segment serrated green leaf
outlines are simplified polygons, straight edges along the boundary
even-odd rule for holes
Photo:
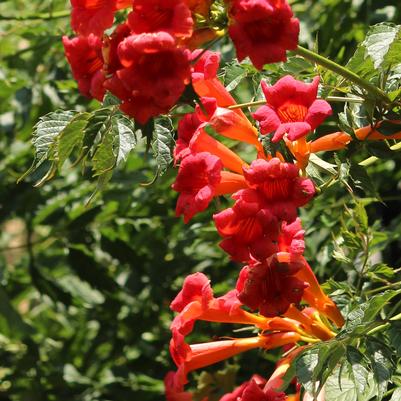
[[[365,366],[363,366],[364,360],[363,354],[360,353],[356,348],[352,346],[348,346],[346,351],[347,359],[350,365],[351,369],[350,373],[354,381],[356,387],[359,393],[364,393],[368,386],[368,382],[369,372]]]
[[[49,154],[51,147],[54,143],[55,139],[72,120],[76,114],[74,111],[57,111],[48,114],[40,118],[40,121],[35,125],[32,141],[36,151],[35,157],[39,160],[43,160],[49,157]]]
[[[308,392],[313,393],[316,387],[315,385],[314,374],[315,369],[319,366],[319,360],[320,346],[308,349],[295,359],[294,363],[296,375],[299,381],[304,387]],[[327,352],[326,346],[321,346],[323,352]]]
[[[87,124],[91,113],[78,113],[60,133],[58,137],[57,144],[57,160],[58,168],[60,169],[71,154],[75,147],[81,150],[83,141],[84,133],[84,129]]]
[[[368,79],[378,75],[379,71],[383,71],[390,67],[401,63],[400,55],[401,43],[401,39],[400,26],[395,26],[390,24],[383,23],[372,26],[367,34],[365,39],[358,47],[354,55],[347,64],[347,68],[361,76]]]
[[[158,171],[159,175],[164,174],[173,159],[172,154],[172,150],[174,143],[171,121],[168,120],[163,123],[167,126],[162,125],[160,122],[155,124],[154,139],[152,146],[153,150],[158,166]]]
[[[119,165],[127,160],[128,154],[136,147],[137,143],[137,137],[135,131],[135,125],[133,121],[128,118],[124,116],[116,116],[113,120],[113,132],[116,134],[117,140],[114,145],[114,152],[116,156],[116,165]]]
[[[338,369],[328,379],[325,385],[325,401],[370,401],[376,392],[376,387],[373,382],[373,375],[369,374],[367,387],[363,393],[359,392],[355,382],[346,369]]]
[[[113,108],[102,108],[93,112],[89,119],[84,131],[83,148],[84,155],[87,155],[91,150],[94,154],[98,149],[94,146],[96,142],[102,141],[105,134],[111,129],[112,123],[112,119],[115,114],[116,110]]]
[[[381,294],[376,295],[366,302],[360,305],[354,309],[348,314],[347,319],[347,323],[345,327],[344,331],[349,334],[351,333],[360,335],[370,330],[369,323],[373,322],[378,314],[383,308],[387,302],[400,293],[401,293],[401,290],[389,290]]]
[[[386,348],[383,344],[376,341],[372,338],[370,338],[366,341],[367,351],[367,357],[370,359],[374,377],[378,387],[378,400],[380,401],[387,389],[388,383],[391,378],[393,369],[393,365],[391,359],[392,355],[390,350]]]
[[[57,111],[47,114],[40,118],[39,122],[35,125],[33,133],[32,142],[35,148],[35,155],[34,160],[30,168],[20,177],[18,181],[22,180],[28,175],[39,167],[46,160],[55,160],[56,150],[55,143],[58,136],[68,124],[69,124],[76,114],[74,111]],[[50,169],[40,181],[42,183],[52,176],[55,171],[54,165],[51,165]]]

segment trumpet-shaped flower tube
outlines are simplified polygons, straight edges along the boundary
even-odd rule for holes
[[[309,141],[307,142],[305,136],[299,139],[291,142],[288,138],[284,138],[287,147],[291,152],[297,161],[297,165],[300,169],[304,170],[308,164],[310,155],[314,153],[325,151],[334,151],[343,149],[351,142],[352,138],[350,135],[344,132],[337,132],[325,135],[313,141]]]
[[[298,342],[301,338],[299,334],[292,332],[285,332],[283,333],[276,333],[247,338],[242,338],[210,342],[190,345],[186,354],[181,355],[181,362],[186,373],[198,369],[211,365],[252,349],[259,348],[267,350],[279,347],[291,343]]]
[[[401,139],[401,121],[397,120],[388,120],[384,121],[379,121],[373,126],[366,126],[355,130],[356,137],[360,140],[380,140],[397,139]],[[388,134],[384,133],[383,125],[392,126],[392,131],[396,131],[393,133]],[[397,126],[399,129],[398,131]]]

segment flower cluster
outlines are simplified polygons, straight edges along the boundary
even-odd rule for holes
[[[284,375],[294,358],[310,343],[328,340],[335,335],[334,326],[341,327],[345,321],[335,303],[324,293],[304,256],[305,240],[298,209],[307,205],[316,194],[315,184],[306,175],[306,168],[312,154],[324,151],[334,151],[345,148],[352,139],[346,132],[336,132],[311,140],[312,133],[332,114],[329,102],[318,98],[319,76],[307,84],[285,75],[273,85],[261,81],[265,104],[251,114],[256,123],[251,121],[217,77],[220,54],[199,48],[226,31],[233,42],[240,62],[248,56],[256,68],[263,69],[264,64],[286,61],[287,51],[297,49],[299,24],[286,0],[227,0],[216,3],[212,0],[72,0],[71,26],[77,36],[73,38],[63,37],[65,52],[81,94],[102,101],[107,90],[119,99],[121,110],[141,124],[145,124],[153,117],[167,113],[182,100],[185,89],[190,85],[196,94],[197,106],[178,122],[174,161],[179,171],[172,187],[179,194],[175,213],[187,223],[198,213],[206,210],[215,196],[229,195],[231,206],[214,214],[212,219],[221,238],[220,247],[235,261],[242,264],[235,288],[220,297],[215,297],[207,277],[199,272],[185,278],[182,289],[170,305],[177,314],[171,325],[170,352],[178,371],[168,373],[165,379],[166,394],[168,401],[192,401],[192,394],[184,390],[189,373],[247,351],[283,347],[288,349],[270,378],[254,375],[231,393],[224,395],[220,401],[300,401],[300,388],[296,385],[296,394],[288,395],[280,390]],[[187,339],[198,320],[253,326],[257,334],[251,337],[234,338],[190,345]],[[390,135],[384,134],[385,122],[355,131],[356,138],[377,140],[400,138],[400,132]],[[254,160],[245,160],[220,140],[223,136],[253,148]],[[123,10],[117,19],[125,21],[116,25],[116,13]],[[216,18],[216,13],[222,13],[224,18]]]
[[[316,151],[341,149],[352,140],[348,134],[338,133],[327,135],[315,141],[307,141],[307,137],[331,114],[331,106],[325,101],[317,98],[319,77],[307,84],[286,76],[272,86],[261,83],[267,102],[252,115],[259,122],[260,132],[236,105],[235,101],[216,76],[219,59],[218,53],[204,52],[194,67],[192,78],[201,103],[193,112],[184,116],[178,124],[178,137],[174,152],[175,162],[179,167],[173,189],[179,193],[176,210],[177,216],[183,215],[185,222],[191,221],[195,214],[206,209],[213,198],[222,195],[230,195],[233,200],[232,206],[213,215],[215,226],[222,239],[220,246],[235,261],[244,263],[237,281],[236,288],[219,298],[214,298],[208,279],[201,272],[188,276],[181,291],[170,306],[178,314],[171,325],[172,337],[169,350],[179,370],[168,375],[166,381],[167,398],[171,400],[192,399],[191,394],[184,391],[188,373],[254,348],[269,349],[286,345],[328,340],[334,336],[332,324],[341,328],[343,319],[335,304],[322,290],[311,268],[303,256],[305,247],[304,233],[297,209],[308,204],[316,193],[313,181],[302,174],[312,149]],[[273,376],[268,380],[255,376],[221,400],[291,400],[292,398],[279,391],[285,369],[300,350],[299,346],[280,362]],[[197,320],[252,325],[260,332],[256,337],[240,338],[190,345],[185,340]],[[245,143],[254,147],[257,158],[249,163],[218,140],[219,135]],[[267,152],[259,140],[265,136],[271,136],[271,143],[281,142],[293,155],[293,160],[285,160],[280,152]],[[309,150],[302,153],[301,146]]]
[[[195,73],[193,84],[196,86],[197,76],[192,61],[199,55],[199,51],[192,56],[190,52],[205,43],[215,39],[226,28],[235,45],[240,60],[248,56],[257,68],[262,69],[264,64],[286,60],[286,51],[297,47],[300,22],[293,17],[291,9],[286,0],[235,0],[226,2],[224,11],[229,17],[230,22],[228,27],[217,26],[211,16],[212,0],[71,0],[72,9],[71,18],[71,27],[78,36],[73,38],[63,37],[65,53],[81,93],[86,96],[102,101],[106,91],[110,92],[121,100],[121,110],[141,124],[145,124],[152,117],[166,113],[178,102],[186,87],[191,81],[191,71]],[[117,12],[125,9],[129,11],[125,21],[115,26],[115,17]]]

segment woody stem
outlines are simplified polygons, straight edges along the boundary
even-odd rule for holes
[[[364,89],[376,98],[387,104],[391,104],[391,100],[387,97],[386,93],[379,88],[372,84],[355,73],[331,60],[316,53],[301,46],[298,46],[295,52],[297,55],[301,56],[309,61],[320,65],[335,73],[340,75]]]

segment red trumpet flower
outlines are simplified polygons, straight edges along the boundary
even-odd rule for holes
[[[286,50],[295,50],[298,44],[299,26],[299,21],[293,17],[292,11],[286,0],[232,0],[229,13],[232,19],[232,23],[229,28],[229,33],[234,43],[238,58],[241,62],[245,57],[249,56],[254,66],[259,69],[262,69],[264,64],[282,61],[286,61]]]
[[[326,118],[332,114],[331,106],[324,100],[316,100],[319,81],[319,77],[315,77],[312,83],[308,84],[296,80],[292,77],[288,75],[279,80],[276,84],[270,87],[262,80],[262,87],[266,100],[266,105],[259,108],[252,116],[259,121],[262,134],[269,134],[274,132],[272,140],[274,142],[281,140],[286,133],[289,140],[293,141],[305,136],[309,133],[317,128]]]

